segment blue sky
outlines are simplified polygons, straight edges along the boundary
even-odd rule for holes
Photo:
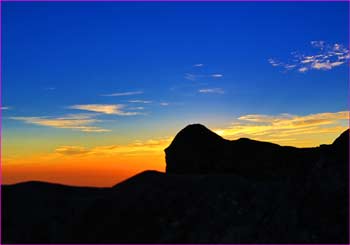
[[[314,68],[309,63],[306,71],[300,72],[301,62],[305,57],[319,55],[327,56],[339,44],[342,54],[319,62],[334,62],[347,54],[348,7],[346,2],[310,3],[246,3],[242,2],[222,3],[123,3],[114,2],[98,3],[57,3],[39,2],[35,3],[5,2],[3,6],[3,106],[10,108],[4,111],[4,128],[10,132],[21,134],[37,130],[51,135],[60,134],[63,130],[53,131],[53,127],[45,128],[27,118],[38,117],[55,119],[83,113],[95,112],[100,114],[87,116],[92,123],[116,133],[122,133],[129,129],[136,136],[141,125],[147,129],[149,137],[153,128],[167,132],[167,128],[178,129],[190,122],[200,122],[215,126],[226,125],[239,116],[250,114],[277,115],[283,113],[306,115],[314,113],[343,111],[347,109],[347,63]],[[109,113],[81,109],[81,105],[117,105],[117,113]],[[295,51],[302,57],[295,62]],[[292,69],[285,68],[295,65]],[[120,96],[105,96],[115,94]]]
[[[133,2],[2,2],[2,124],[2,154],[1,158],[3,183],[15,183],[28,180],[38,180],[78,185],[110,186],[139,172],[149,169],[165,171],[164,151],[178,131],[190,123],[202,123],[226,139],[245,137],[285,145],[307,147],[332,143],[335,138],[348,127],[348,72],[350,56],[348,46],[348,2],[274,2],[250,3],[238,2],[200,3],[191,2],[149,3]]]

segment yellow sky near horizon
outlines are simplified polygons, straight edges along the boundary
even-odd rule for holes
[[[5,185],[24,181],[37,180],[81,186],[111,186],[138,173],[149,169],[161,171],[165,171],[165,157],[164,150],[171,142],[174,137],[158,137],[153,139],[135,141],[122,144],[96,144],[92,146],[83,141],[79,144],[67,144],[58,146],[47,151],[21,154],[24,145],[12,143],[10,147],[6,145],[6,139],[3,143],[2,168],[2,180]],[[273,142],[282,145],[288,145],[300,147],[312,147],[332,143],[342,132],[348,128],[349,116],[349,111],[339,111],[341,112],[311,114],[302,116],[287,114],[273,115],[246,115],[236,118],[232,123],[218,127],[208,127],[223,137],[231,140],[245,137],[257,140]]]

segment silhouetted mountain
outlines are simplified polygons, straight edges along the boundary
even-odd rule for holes
[[[246,139],[227,141],[201,125],[190,125],[178,133],[171,145],[166,149],[167,174],[148,170],[110,188],[83,188],[32,182],[2,187],[3,215],[2,233],[3,243],[348,243],[348,203],[349,184],[348,177],[349,129],[336,139],[333,144],[312,148],[283,147],[274,144]]]

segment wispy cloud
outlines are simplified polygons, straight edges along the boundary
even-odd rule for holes
[[[219,94],[223,94],[226,92],[221,88],[205,88],[203,89],[199,89],[198,92],[200,93],[204,93],[209,94],[207,93]]]
[[[125,116],[129,116],[138,115],[141,113],[135,112],[128,112],[121,110],[126,106],[119,104],[86,104],[82,105],[73,105],[68,107],[68,108],[95,112],[100,113],[114,115]]]
[[[168,106],[170,104],[167,102],[160,102],[160,105],[163,106]]]
[[[43,126],[51,127],[55,128],[70,129],[76,130],[84,132],[107,132],[111,130],[101,128],[96,126],[92,126],[92,124],[96,123],[101,121],[94,118],[94,115],[82,114],[69,115],[61,117],[10,117],[10,119],[22,121],[28,124],[33,124]]]
[[[268,59],[268,61],[272,66],[276,67],[280,67],[287,71],[288,70],[296,70],[302,73],[304,73],[310,70],[330,70],[335,67],[340,66],[346,63],[350,58],[350,53],[348,49],[343,46],[345,45],[335,43],[331,45],[323,41],[311,41],[311,46],[316,50],[312,53],[308,54],[302,54],[298,52],[292,52],[291,62],[282,62],[276,59],[272,58]]]
[[[184,77],[186,80],[195,81],[199,79],[208,78],[213,78],[217,79],[218,78],[222,78],[223,76],[223,74],[219,73],[211,73],[205,72],[201,69],[192,69],[192,72],[188,72],[184,74]],[[200,68],[204,66],[204,64],[200,63],[192,65],[195,68]]]
[[[189,73],[185,73],[185,74],[184,78],[188,80],[195,81],[202,78],[221,78],[225,75],[219,73],[209,74],[199,74]]]
[[[185,73],[185,74],[184,78],[188,80],[193,81],[197,80],[201,75],[191,74],[193,73]]]
[[[310,42],[313,47],[323,49],[326,47],[326,42],[321,40],[317,41],[312,41]]]
[[[4,106],[2,107],[0,107],[1,110],[10,110],[10,107]]]
[[[55,149],[55,153],[57,153],[67,155],[77,155],[89,153],[89,150],[85,149],[84,147],[78,146],[61,146]]]
[[[132,143],[128,144],[120,145],[109,145],[99,146],[91,148],[87,148],[80,146],[61,146],[55,149],[55,153],[63,155],[72,156],[77,155],[81,156],[82,155],[109,155],[120,154],[124,155],[144,153],[157,152],[162,152],[171,142],[172,138],[162,138],[158,139],[153,139],[141,141],[136,141]]]
[[[135,103],[148,104],[152,103],[152,101],[146,100],[130,100],[127,102],[131,103]]]
[[[136,95],[143,94],[143,91],[130,91],[126,92],[120,92],[108,94],[104,94],[100,96],[108,96],[112,97],[127,96]]]
[[[255,139],[299,146],[313,146],[315,139],[313,142],[311,138],[318,139],[328,134],[332,134],[331,140],[348,127],[347,122],[349,118],[349,111],[341,111],[339,112],[333,112],[313,114],[302,116],[288,114],[270,115],[253,114],[249,115],[245,115],[238,118],[228,127],[224,128],[219,128],[215,130],[218,134],[230,139],[234,139],[242,137],[246,137]]]

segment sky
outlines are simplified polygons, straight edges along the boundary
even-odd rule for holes
[[[348,23],[349,15],[347,2],[169,2],[3,2],[2,10],[2,181],[7,184],[31,180],[37,180],[84,186],[110,186],[146,169],[165,171],[164,151],[179,130],[191,123],[201,123],[225,138],[233,140],[243,137],[300,147],[311,147],[330,143],[348,127],[348,78],[349,58]]]

